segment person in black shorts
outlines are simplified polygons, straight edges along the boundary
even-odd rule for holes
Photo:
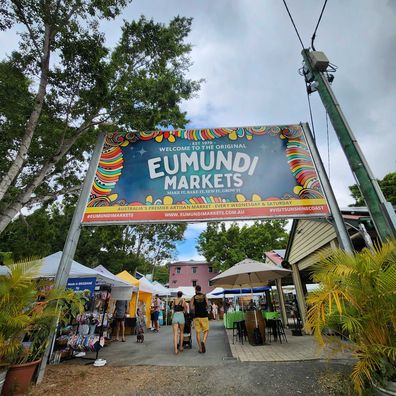
[[[128,301],[126,300],[117,300],[115,306],[114,315],[116,322],[116,336],[115,341],[119,341],[119,340],[120,326],[121,328],[121,332],[122,342],[125,342],[125,318],[128,311],[129,305]]]

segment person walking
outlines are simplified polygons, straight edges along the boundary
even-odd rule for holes
[[[196,293],[191,300],[190,305],[190,310],[194,312],[194,328],[195,326],[197,344],[199,349],[199,353],[206,353],[206,343],[208,335],[209,330],[208,309],[208,300],[205,294],[201,293],[201,286],[197,285],[195,288]],[[201,341],[201,333],[203,333],[203,337]]]
[[[122,342],[125,342],[125,320],[127,312],[128,312],[129,304],[127,300],[117,300],[115,306],[114,315],[116,322],[116,336],[115,341],[119,341],[120,329],[121,327],[121,332]]]
[[[216,303],[214,301],[212,305],[212,309],[213,319],[216,320],[217,320],[218,316],[218,307]]]
[[[184,313],[187,311],[187,305],[183,297],[182,299],[183,293],[180,291],[178,291],[177,296],[174,303],[172,323],[173,333],[173,339],[174,353],[177,354],[183,351],[183,337],[185,321]]]
[[[159,317],[161,306],[161,301],[158,294],[156,294],[153,303],[153,310],[154,308],[153,316],[154,332],[159,332]]]

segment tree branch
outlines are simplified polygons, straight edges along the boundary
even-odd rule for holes
[[[37,52],[38,58],[42,57],[41,56],[41,51],[39,46],[34,36],[33,31],[31,27],[24,14],[24,12],[22,8],[20,3],[17,1],[13,1],[14,6],[17,8],[19,18],[23,24],[27,28],[30,37]]]
[[[50,28],[47,24],[45,27],[45,37],[43,45],[43,55],[41,61],[41,72],[39,88],[35,98],[33,110],[30,116],[25,129],[25,133],[23,137],[16,157],[8,171],[4,176],[0,183],[0,202],[15,179],[20,173],[27,156],[39,118],[41,114],[47,85],[48,85],[48,78],[50,54],[50,48],[51,42],[50,38],[51,32]]]
[[[29,200],[25,205],[31,208],[33,205],[38,204],[43,204],[56,199],[60,196],[67,194],[76,194],[82,189],[82,185],[78,185],[71,188],[64,188],[54,192],[46,195],[42,197],[34,197]]]

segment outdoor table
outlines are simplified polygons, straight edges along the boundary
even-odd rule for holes
[[[279,318],[279,314],[278,312],[266,311],[262,311],[262,316],[263,314],[264,319],[269,320],[275,320]]]
[[[232,329],[234,321],[244,320],[244,312],[240,311],[236,311],[234,312],[229,312],[224,314],[224,318],[223,319],[225,328],[228,329]]]

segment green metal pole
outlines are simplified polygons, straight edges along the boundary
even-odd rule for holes
[[[395,213],[388,213],[386,201],[376,179],[374,177],[355,138],[351,129],[348,124],[346,119],[326,77],[322,72],[314,69],[309,55],[311,50],[305,48],[302,52],[305,63],[318,85],[317,89],[328,114],[348,161],[365,201],[377,232],[382,242],[396,238],[396,230],[391,220]]]

